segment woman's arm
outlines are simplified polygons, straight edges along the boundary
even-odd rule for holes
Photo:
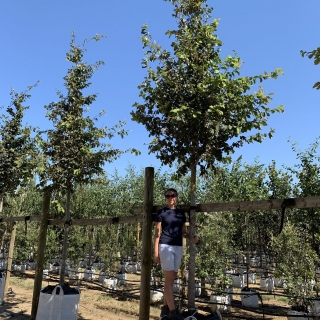
[[[161,222],[156,222],[155,226],[154,239],[154,262],[158,264],[160,263],[159,250],[159,242],[161,230]]]

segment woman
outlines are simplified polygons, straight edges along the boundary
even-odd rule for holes
[[[164,305],[161,309],[160,317],[169,316],[169,319],[176,320],[184,319],[175,307],[173,291],[173,285],[179,269],[182,257],[183,251],[182,237],[190,239],[190,235],[186,232],[186,217],[184,211],[176,207],[178,198],[178,194],[176,190],[172,188],[166,190],[165,195],[167,206],[159,210],[156,216],[155,223],[154,246],[154,262],[158,264],[160,263],[164,274]],[[198,237],[195,237],[190,240],[195,243],[199,241]]]

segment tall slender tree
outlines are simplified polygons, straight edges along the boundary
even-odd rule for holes
[[[82,46],[76,46],[75,37],[73,33],[70,45],[70,51],[66,54],[67,60],[73,64],[64,78],[64,85],[67,91],[65,95],[58,90],[59,102],[53,102],[46,106],[47,116],[53,123],[53,128],[47,131],[46,139],[39,142],[44,155],[44,160],[39,172],[41,187],[64,190],[66,194],[66,220],[64,234],[60,281],[60,284],[64,283],[68,238],[71,217],[70,212],[70,201],[71,193],[77,183],[88,183],[96,176],[102,173],[105,162],[111,162],[125,152],[116,148],[112,148],[110,144],[102,142],[102,139],[111,139],[117,134],[123,137],[128,133],[123,128],[124,122],[120,122],[111,128],[104,127],[98,128],[96,124],[98,117],[93,118],[84,115],[88,108],[97,98],[97,94],[83,95],[91,84],[90,80],[96,70],[103,65],[104,61],[98,61],[92,65],[83,61],[83,57],[86,50],[85,46],[89,40],[85,40]],[[99,41],[103,36],[97,35],[90,40]]]
[[[34,139],[32,137],[32,132],[34,129],[30,126],[24,126],[23,119],[25,112],[29,107],[22,104],[30,97],[29,91],[34,87],[30,85],[26,91],[19,93],[12,89],[10,94],[11,96],[11,103],[6,110],[6,114],[1,114],[0,119],[2,122],[0,126],[0,216],[2,211],[4,198],[5,194],[15,192],[19,185],[23,185],[32,177],[34,168],[36,162],[32,156],[34,155],[35,147]]]
[[[35,86],[29,86],[28,89],[20,93],[17,92],[12,89],[10,93],[11,97],[11,103],[6,109],[6,113],[0,116],[1,123],[0,126],[0,216],[2,215],[4,200],[5,202],[5,196],[11,195],[13,197],[16,192],[18,187],[26,184],[28,180],[32,178],[34,169],[36,165],[35,157],[35,144],[32,135],[33,128],[30,126],[25,126],[23,123],[23,119],[25,112],[29,107],[24,105],[25,101],[30,97],[29,91]],[[5,227],[1,243],[1,249],[3,244],[6,233],[6,229]]]
[[[131,114],[134,120],[144,125],[153,139],[149,146],[150,153],[155,153],[163,164],[171,166],[176,162],[178,163],[178,174],[184,174],[191,169],[191,206],[195,206],[196,172],[198,166],[202,175],[209,169],[215,167],[216,162],[224,161],[239,147],[245,143],[260,142],[267,137],[272,137],[273,129],[261,131],[267,124],[268,118],[272,113],[284,111],[282,106],[273,109],[266,106],[271,100],[271,95],[266,93],[262,87],[258,87],[256,92],[252,91],[258,83],[271,78],[276,78],[282,73],[280,69],[255,76],[239,76],[242,62],[236,54],[221,58],[220,48],[222,44],[216,33],[219,20],[210,21],[212,9],[208,7],[205,0],[166,0],[174,5],[173,17],[177,20],[178,30],[169,30],[165,33],[173,39],[170,50],[163,49],[157,42],[153,41],[146,24],[143,26],[141,39],[146,52],[141,66],[147,69],[147,74],[142,84],[138,87],[143,101],[134,104],[135,109]],[[195,308],[194,272],[195,268],[195,247],[191,243],[189,269],[188,305],[189,309]],[[190,212],[190,233],[192,237],[195,232],[195,211]]]

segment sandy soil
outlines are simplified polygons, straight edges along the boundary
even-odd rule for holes
[[[131,296],[127,296],[126,291],[117,290],[117,293],[107,292],[98,284],[83,282],[75,284],[81,289],[78,318],[80,320],[98,320],[102,319],[109,320],[130,320],[139,318],[139,294],[138,290],[134,292]],[[0,308],[0,319],[31,320],[31,310],[33,290],[33,279],[26,276],[15,277],[11,277],[10,286],[14,294],[6,294],[4,303]],[[233,306],[230,313],[222,315],[224,320],[247,319],[283,320],[288,318],[285,316],[289,306],[284,302],[277,300],[276,296],[270,295],[264,301],[264,315],[260,308],[260,314],[252,313],[242,307],[238,296],[234,295]],[[150,310],[150,319],[159,319],[160,303],[151,305]],[[205,303],[198,303],[199,313],[208,316],[211,312],[209,305]],[[43,281],[43,287],[56,284],[54,280],[49,281]],[[129,285],[129,289],[139,289],[139,282]],[[136,275],[130,275],[133,279],[137,277]],[[276,316],[276,314],[281,314],[284,316]]]

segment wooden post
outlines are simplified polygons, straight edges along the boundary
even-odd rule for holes
[[[5,283],[4,292],[4,301],[8,290],[10,279],[10,274],[12,266],[12,261],[14,246],[15,241],[17,224],[15,223],[14,222],[13,227],[11,234],[9,249],[7,263],[7,267]]]
[[[196,309],[195,302],[195,268],[196,246],[191,240],[189,243],[189,251],[190,255],[189,260],[188,288],[188,294],[187,292],[188,300],[188,311],[192,311]],[[190,198],[191,206],[195,208],[196,202],[196,162],[191,169],[191,176],[190,180],[191,186]],[[189,220],[190,226],[189,233],[191,238],[195,236],[196,228],[196,214],[194,209],[191,209],[190,212],[190,222]]]
[[[140,295],[140,299],[139,320],[149,320],[150,308],[150,280],[151,276],[152,254],[152,218],[153,200],[154,178],[154,167],[147,167],[145,170],[144,199],[143,217],[142,230],[142,243],[141,266],[141,276]]]
[[[136,250],[136,260],[138,263],[140,252],[140,232],[141,228],[140,226],[140,222],[138,222],[137,225],[137,235]]]
[[[34,284],[32,304],[31,315],[31,320],[35,320],[37,312],[40,293],[42,284],[43,272],[44,256],[46,244],[47,232],[48,220],[48,216],[50,205],[50,199],[51,193],[48,191],[44,191],[43,196],[42,209],[42,213],[40,225],[40,229],[38,243],[38,247],[36,261],[35,279]]]
[[[183,263],[180,268],[180,277],[182,281],[183,285],[180,290],[181,292],[181,296],[182,298],[186,298],[186,292],[187,292],[185,284],[187,283],[186,276],[186,265],[187,264]],[[187,244],[188,246],[187,239],[185,238],[183,238],[183,258],[185,261],[185,256],[187,252]],[[189,223],[187,220],[186,225],[186,227],[189,227]]]

